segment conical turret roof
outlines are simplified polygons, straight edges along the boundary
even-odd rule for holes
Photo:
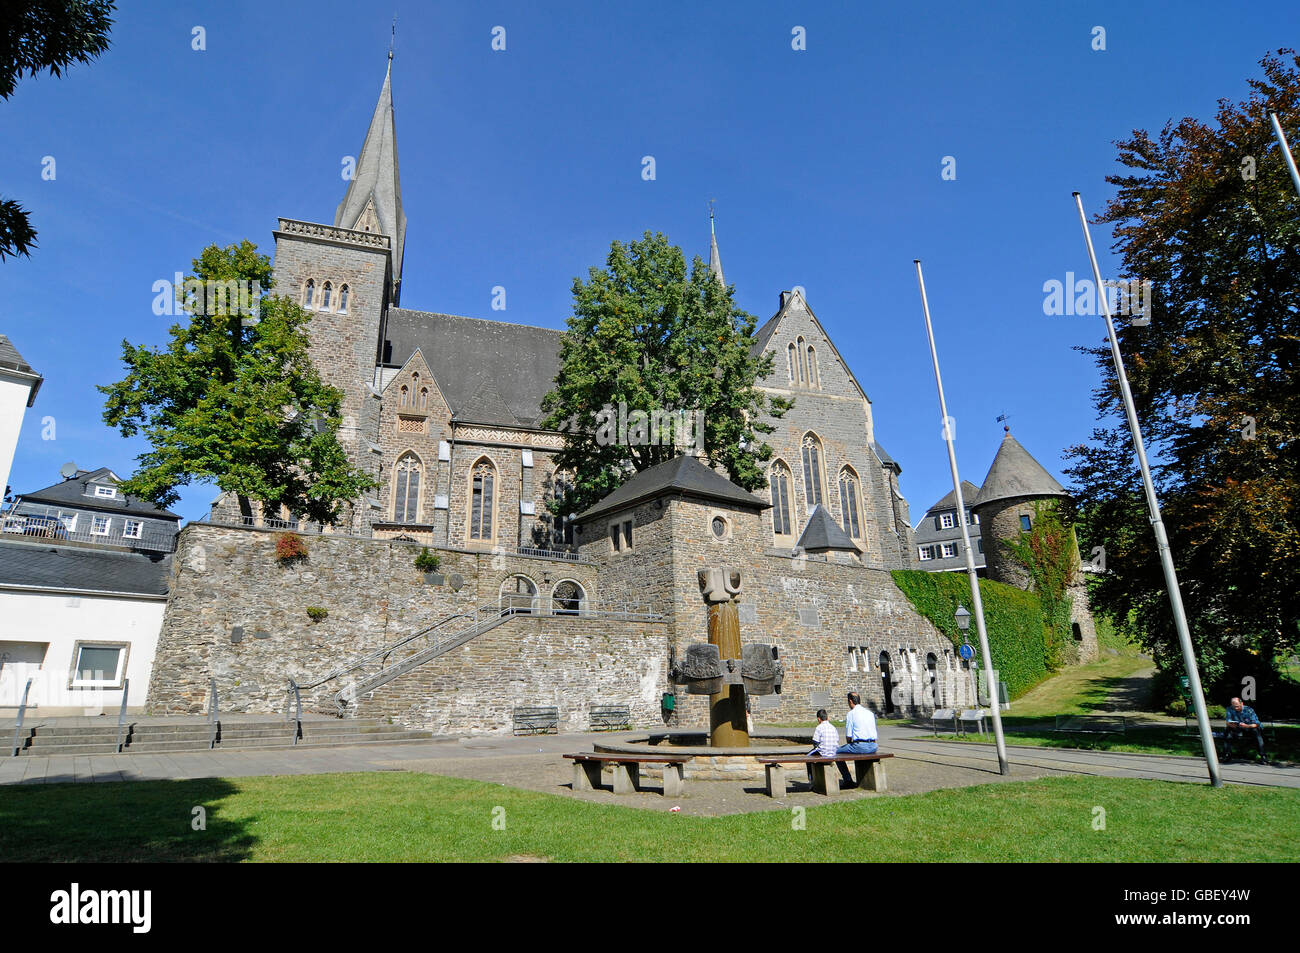
[[[1063,497],[1068,495],[1062,486],[1025,449],[1011,434],[1008,430],[979,492],[972,505],[977,507],[992,502],[1014,497],[1054,496]]]

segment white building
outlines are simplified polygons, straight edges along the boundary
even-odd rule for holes
[[[6,335],[0,334],[0,497],[8,493],[8,481],[18,439],[26,409],[32,406],[43,379],[22,357]]]

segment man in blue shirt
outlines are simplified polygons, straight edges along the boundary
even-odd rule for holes
[[[860,696],[856,693],[849,693],[847,697],[849,711],[846,721],[846,744],[837,748],[837,753],[874,754],[877,750],[877,727],[873,713],[861,705]],[[842,776],[844,788],[855,786],[847,767],[846,762],[840,761],[837,765]]]
[[[1267,764],[1261,723],[1253,709],[1243,705],[1241,698],[1233,697],[1226,713],[1226,729],[1224,741],[1224,761],[1230,761],[1232,757],[1232,745],[1235,738],[1246,738],[1248,733],[1253,733],[1258,750],[1261,763]]]

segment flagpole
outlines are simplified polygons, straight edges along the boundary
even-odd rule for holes
[[[1222,781],[1197,666],[1171,552],[1162,519],[1134,405],[1106,295],[1080,195],[1076,190],[1073,194],[1079,215],[1096,284],[1097,298],[1104,316],[1119,387],[1141,472],[1151,523],[1155,536],[1176,629],[1180,644],[1210,779],[1213,787],[1222,787]]]
[[[989,687],[996,749],[999,763],[1000,774],[1005,776],[1010,774],[1000,712],[1000,696],[996,672],[993,667],[974,557],[971,545],[949,416],[947,410],[921,264],[918,258],[915,263],[943,423],[943,433],[948,453],[957,509],[957,521],[961,527],[964,553],[971,590],[978,638]]]
[[[1270,111],[1269,116],[1290,172],[1294,184],[1298,193],[1300,193],[1300,170],[1297,170],[1297,166],[1276,113]]]

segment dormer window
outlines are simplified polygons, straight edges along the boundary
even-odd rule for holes
[[[117,492],[116,488],[112,486],[96,485],[94,489],[94,496],[98,498],[106,498],[111,499],[116,498]]]

